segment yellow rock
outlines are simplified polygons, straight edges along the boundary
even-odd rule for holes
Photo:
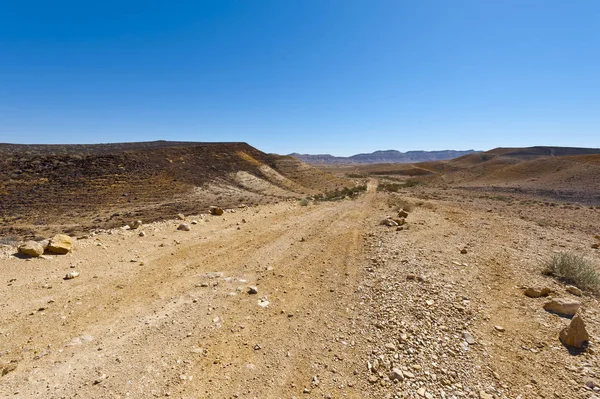
[[[62,234],[57,234],[51,239],[47,249],[51,252],[58,254],[65,254],[71,252],[72,248],[73,242],[72,238],[66,235]]]

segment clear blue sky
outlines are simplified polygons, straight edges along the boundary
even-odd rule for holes
[[[488,149],[499,146],[554,145],[600,147],[600,0],[366,0],[112,1],[18,1],[0,0],[0,142],[33,143],[86,143],[154,140],[245,141],[267,152],[329,153],[345,155],[382,149]]]

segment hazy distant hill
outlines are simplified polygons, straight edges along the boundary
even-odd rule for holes
[[[474,150],[457,151],[453,150],[433,151],[412,151],[402,152],[394,150],[387,150],[385,151],[376,151],[372,153],[358,154],[348,157],[338,157],[327,154],[318,155],[302,154],[294,153],[288,154],[308,164],[363,164],[386,163],[415,163],[429,161],[449,160],[478,152]]]

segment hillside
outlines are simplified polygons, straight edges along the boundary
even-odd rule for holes
[[[376,151],[372,153],[364,153],[358,154],[348,157],[338,157],[327,154],[317,155],[303,154],[293,153],[289,155],[309,164],[364,164],[387,163],[413,163],[429,161],[448,160],[463,156],[468,154],[477,153],[473,150],[459,151],[450,150],[438,151],[412,151],[402,152],[394,150],[387,150],[383,151]]]
[[[135,218],[154,220],[182,213],[205,210],[211,205],[233,207],[270,202],[333,190],[351,183],[315,169],[292,158],[264,153],[245,143],[190,143],[162,142],[83,145],[24,145],[0,144],[0,168],[6,178],[0,181],[0,234],[36,234],[49,225],[61,225],[70,230],[123,225]]]

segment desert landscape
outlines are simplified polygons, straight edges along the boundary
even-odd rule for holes
[[[600,396],[600,303],[600,149],[555,147],[500,148],[447,160],[381,164],[304,163],[293,157],[265,153],[245,143],[157,142],[95,145],[0,145],[0,269],[3,301],[0,307],[0,397],[13,398],[479,398],[596,398]]]

